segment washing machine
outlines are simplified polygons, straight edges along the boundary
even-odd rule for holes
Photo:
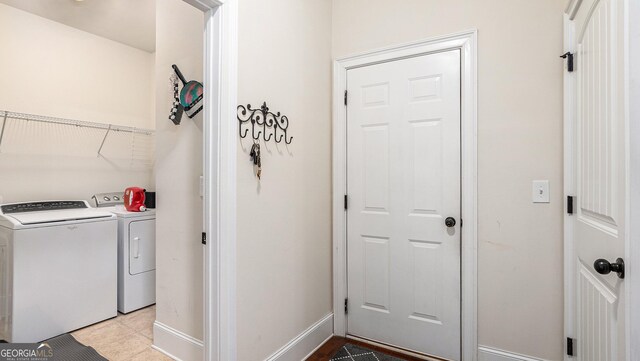
[[[116,265],[117,249],[117,218],[112,213],[90,207],[87,201],[41,201],[0,205],[0,339],[16,343],[34,343],[117,316],[117,269]]]
[[[98,193],[92,197],[98,210],[110,211],[117,219],[117,281],[118,285],[117,298],[117,310],[122,313],[128,313],[155,303],[156,257],[155,216],[155,209],[150,209],[143,212],[129,212],[124,208],[123,199],[123,192]]]

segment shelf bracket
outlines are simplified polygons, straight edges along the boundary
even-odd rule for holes
[[[97,157],[100,157],[101,155],[101,151],[104,145],[108,135],[111,130],[111,124],[109,124],[109,125],[102,140],[102,141],[97,153]]]
[[[3,138],[5,127],[7,119],[7,112],[4,112],[2,127],[0,130],[0,146],[1,146]]]

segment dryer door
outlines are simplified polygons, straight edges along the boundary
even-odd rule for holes
[[[155,219],[151,219],[149,220],[134,221],[129,224],[129,273],[133,275],[149,271],[155,270],[156,266],[155,259],[155,250],[156,246],[155,239]]]

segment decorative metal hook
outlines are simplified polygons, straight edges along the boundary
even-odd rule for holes
[[[261,130],[258,130],[257,135],[256,137],[255,132],[255,124],[258,122],[254,122],[252,119],[252,138],[255,140],[259,140],[262,132]]]
[[[274,139],[276,143],[280,143],[284,138],[285,144],[291,144],[293,137],[287,138],[287,131],[289,124],[288,118],[279,112],[275,113],[271,112],[265,101],[259,108],[252,108],[251,104],[243,105],[238,105],[237,110],[237,118],[239,122],[239,134],[241,138],[247,137],[249,131],[248,127],[250,122],[251,130],[251,135],[254,140],[259,140],[261,135],[263,140],[266,142]],[[284,133],[278,137],[278,129]],[[243,124],[248,124],[245,128],[243,133]]]
[[[243,116],[246,116],[247,112],[247,108],[241,105],[240,104],[237,108],[238,113],[237,116],[240,121],[241,114]],[[245,129],[244,133],[242,132],[242,128],[241,126],[243,121],[241,121],[240,125],[238,128],[240,137],[243,138],[244,138],[248,135],[249,129]],[[248,107],[250,107],[250,104],[248,104]]]
[[[267,142],[273,138],[273,133],[269,133],[269,137],[268,138],[266,137],[267,133],[266,129],[267,125],[265,123],[263,126],[263,139],[266,143]]]
[[[285,143],[288,145],[292,143],[293,137],[291,136],[288,141],[286,138],[286,131],[285,133]]]

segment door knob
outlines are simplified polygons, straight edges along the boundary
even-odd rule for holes
[[[615,263],[611,263],[604,259],[597,259],[594,263],[594,269],[599,273],[605,275],[611,272],[616,272],[619,278],[624,279],[624,262],[622,258],[618,258]]]
[[[456,221],[455,218],[451,217],[447,217],[445,220],[445,225],[450,228],[455,226],[456,225]]]

